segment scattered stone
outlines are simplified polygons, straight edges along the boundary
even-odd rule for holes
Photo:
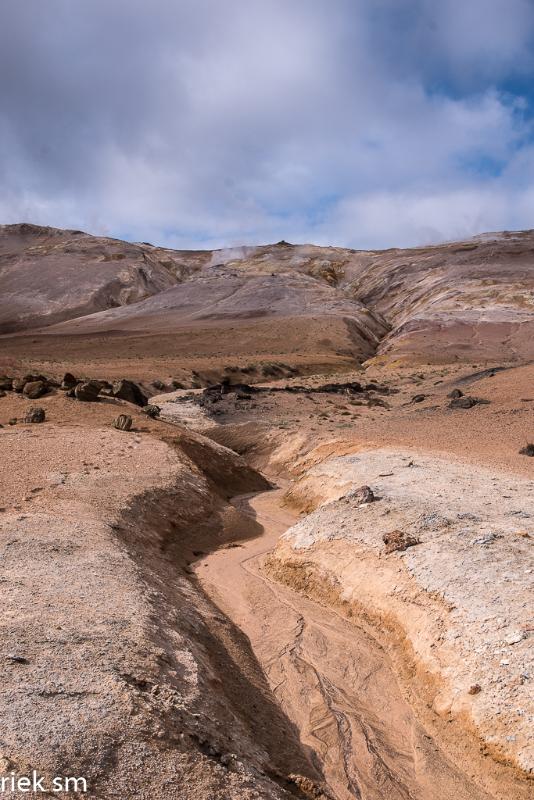
[[[379,398],[376,398],[372,397],[368,399],[367,403],[368,407],[381,407],[389,410],[390,406],[383,400]]]
[[[481,692],[481,686],[478,684],[474,684],[468,689],[468,694],[473,695],[475,695]]]
[[[350,491],[345,495],[343,499],[350,500],[357,502],[358,504],[362,504],[374,502],[376,498],[373,492],[369,486],[364,485],[358,488],[357,488]]]
[[[474,539],[473,544],[481,545],[482,546],[486,546],[493,543],[497,540],[502,538],[502,534],[491,532],[485,535]]]
[[[22,656],[15,654],[7,654],[6,659],[14,663],[24,664],[28,664],[30,663],[28,659]]]
[[[45,410],[41,407],[30,407],[27,411],[25,415],[22,420],[25,423],[41,423],[45,421]]]
[[[12,426],[17,424],[17,418],[11,418],[8,422],[9,425]]]
[[[469,409],[475,406],[478,401],[474,398],[470,396],[463,396],[452,399],[448,406],[449,408],[454,409]]]
[[[6,376],[1,376],[0,379],[0,389],[4,391],[11,391],[13,387],[13,379]]]
[[[415,403],[419,403],[425,400],[426,399],[426,395],[424,394],[416,394],[416,395],[412,397],[412,402]]]
[[[89,402],[93,402],[97,401],[102,385],[100,381],[93,380],[83,383],[78,383],[73,390],[75,398],[80,401]]]
[[[527,443],[525,447],[521,448],[519,451],[520,454],[525,455],[530,457],[534,457],[534,444],[532,443]]]
[[[411,535],[398,530],[395,530],[383,536],[383,540],[386,546],[384,551],[388,553],[405,550],[410,547],[419,544],[420,540]]]
[[[456,388],[455,388],[446,396],[450,399],[456,399],[460,398],[464,396],[464,394],[460,389]]]
[[[143,412],[148,416],[153,419],[159,417],[161,411],[160,407],[154,404],[149,404],[144,407]]]
[[[63,377],[60,388],[63,390],[68,390],[72,389],[77,385],[78,381],[72,373],[66,372]]]
[[[30,399],[36,399],[42,396],[48,391],[48,387],[46,383],[42,381],[34,381],[25,383],[22,394]]]
[[[133,420],[131,416],[123,414],[120,414],[113,422],[113,427],[119,430],[127,431],[131,430]]]
[[[166,386],[164,382],[158,379],[152,382],[152,386],[156,389],[160,391],[164,391],[166,388]]]
[[[523,640],[524,636],[522,632],[511,632],[505,639],[505,643],[510,646],[518,643]]]
[[[113,384],[113,396],[139,406],[146,406],[148,402],[148,398],[139,386],[135,383],[126,379],[122,379]]]

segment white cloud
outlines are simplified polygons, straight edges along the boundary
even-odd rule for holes
[[[148,6],[140,0],[94,0],[73,5],[67,0],[49,0],[45,14],[40,0],[6,0],[0,13],[0,90],[4,99],[0,114],[1,221],[30,220],[180,246],[221,246],[287,239],[365,246],[408,244],[474,233],[485,228],[531,226],[534,161],[527,143],[532,131],[523,114],[521,100],[499,92],[496,81],[529,73],[534,10],[528,0],[443,0],[336,0],[226,0],[155,1]]]

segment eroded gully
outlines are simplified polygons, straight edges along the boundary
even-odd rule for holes
[[[480,791],[465,774],[454,766],[419,722],[404,698],[388,658],[378,643],[362,630],[335,613],[270,580],[262,569],[262,562],[283,532],[296,521],[294,514],[281,505],[281,490],[234,498],[234,504],[262,525],[263,532],[260,536],[214,552],[196,563],[196,573],[203,589],[219,607],[247,636],[275,697],[285,713],[298,727],[302,743],[313,751],[324,775],[330,792],[338,800],[357,798],[368,800],[487,800],[488,795]]]

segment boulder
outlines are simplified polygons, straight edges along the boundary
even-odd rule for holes
[[[446,396],[451,399],[456,399],[460,398],[464,396],[462,391],[460,389],[456,388],[455,388]]]
[[[159,417],[161,411],[160,407],[154,404],[148,404],[143,408],[143,412],[148,416],[153,419]]]
[[[48,386],[45,382],[41,381],[33,381],[25,383],[22,394],[30,399],[36,399],[40,397],[45,394],[48,390]]]
[[[72,373],[66,372],[63,377],[61,384],[61,389],[66,390],[72,389],[77,385],[78,381]]]
[[[405,550],[410,547],[419,544],[420,542],[417,538],[409,534],[407,534],[399,530],[395,530],[387,534],[384,534],[383,539],[386,546],[384,551],[388,554],[392,552]]]
[[[45,421],[45,410],[41,407],[30,407],[26,412],[26,413],[22,420],[25,423],[41,423]]]
[[[6,392],[4,390],[0,389],[0,398],[6,396]]]
[[[457,397],[451,400],[448,407],[452,409],[469,409],[475,406],[478,402],[476,398],[469,396],[460,396],[462,397]]]
[[[349,491],[346,495],[345,494],[343,499],[357,502],[359,504],[369,503],[374,502],[376,498],[371,488],[367,484]]]
[[[119,430],[126,431],[130,431],[132,426],[132,417],[128,415],[120,414],[113,422],[113,427]]]
[[[6,376],[0,376],[0,390],[5,391],[11,391],[13,387],[13,379]]]
[[[88,402],[93,402],[97,401],[102,385],[100,381],[93,380],[86,382],[77,384],[74,390],[74,395],[77,400]]]
[[[113,383],[113,396],[139,406],[146,406],[148,402],[148,397],[137,384],[129,380],[123,379]]]

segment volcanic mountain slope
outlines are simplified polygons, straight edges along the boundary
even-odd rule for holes
[[[174,285],[191,271],[210,258],[210,254],[201,252],[185,254],[152,247],[147,244],[132,244],[104,237],[96,237],[80,232],[25,224],[0,226],[0,333],[6,333],[46,325],[113,307],[133,303]]]
[[[376,356],[384,363],[451,363],[459,361],[508,362],[527,360],[534,356],[534,232],[488,234],[463,242],[403,250],[367,251],[286,243],[221,251],[177,251],[74,232],[28,225],[11,225],[0,228],[0,330],[9,335],[2,340],[5,355],[49,369],[60,357],[63,365],[80,373],[86,365],[106,378],[117,378],[116,369],[135,378],[207,383],[222,376],[225,368],[233,369],[237,378],[262,379],[274,362],[286,374],[343,371]]]

